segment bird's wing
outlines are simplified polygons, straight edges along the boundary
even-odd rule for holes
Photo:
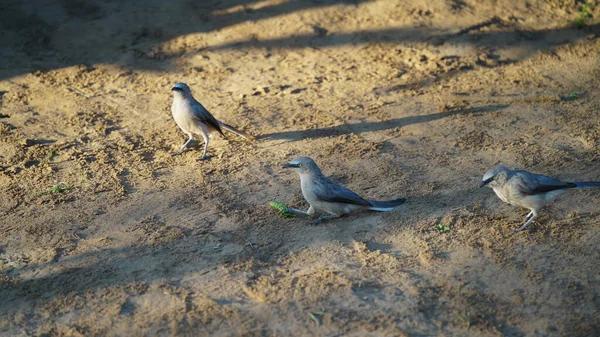
[[[218,131],[222,136],[223,133],[219,123],[206,108],[196,101],[191,104],[191,111],[194,118]]]
[[[350,204],[360,205],[365,206],[372,206],[371,203],[361,197],[348,189],[338,185],[323,176],[323,179],[316,184],[314,191],[318,200],[320,201],[341,203]]]
[[[525,171],[517,171],[517,176],[521,182],[520,184],[521,190],[524,194],[532,195],[545,193],[557,190],[572,188],[576,187],[576,184],[563,182],[557,179],[546,176],[540,174],[536,174]]]

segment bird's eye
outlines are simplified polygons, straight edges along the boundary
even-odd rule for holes
[[[299,164],[296,165],[299,167],[301,167],[303,165],[299,163]]]

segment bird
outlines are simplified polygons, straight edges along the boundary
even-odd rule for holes
[[[194,98],[188,85],[184,83],[177,83],[172,86],[173,97],[172,108],[171,106],[172,115],[176,123],[180,128],[189,138],[183,145],[174,155],[181,154],[192,140],[194,135],[199,135],[203,137],[205,143],[203,153],[201,160],[208,159],[207,154],[210,132],[216,131],[225,137],[223,130],[226,130],[246,139],[254,141],[254,137],[240,131],[229,125],[219,121],[200,103]]]
[[[310,157],[299,157],[283,165],[283,168],[293,168],[300,176],[302,194],[311,207],[306,211],[287,207],[287,211],[310,216],[314,215],[317,210],[324,211],[330,215],[319,216],[316,220],[309,222],[315,225],[325,219],[336,218],[357,210],[391,211],[398,206],[406,202],[406,198],[400,198],[388,201],[381,201],[367,200],[346,188],[335,183],[323,175],[317,164]]]
[[[517,229],[513,230],[515,232],[526,230],[531,223],[538,217],[540,209],[552,200],[570,190],[577,189],[596,188],[600,188],[600,182],[564,182],[554,178],[539,174],[529,172],[525,170],[512,170],[502,165],[497,165],[486,172],[483,176],[480,184],[480,188],[486,186],[492,188],[497,196],[506,203],[529,209],[530,213],[524,219],[525,223]]]

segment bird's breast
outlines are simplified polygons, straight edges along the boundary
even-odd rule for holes
[[[189,114],[189,110],[190,108],[186,101],[182,99],[178,99],[176,97],[173,101],[171,108],[173,117],[180,116],[184,116],[188,114]]]
[[[498,187],[494,187],[493,189],[496,195],[504,202],[510,204],[508,192],[503,189]]]
[[[318,200],[318,199],[314,190],[314,184],[310,176],[309,176],[305,174],[300,174],[301,183],[301,187],[302,193],[307,202],[314,205]]]
[[[194,117],[193,113],[192,113],[190,104],[186,100],[180,99],[174,99],[172,106],[172,114],[173,118],[178,126],[186,133],[201,134],[207,133],[208,131],[207,127],[203,123],[199,123]]]

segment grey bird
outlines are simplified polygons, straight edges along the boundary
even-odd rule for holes
[[[407,199],[401,198],[389,201],[380,201],[366,200],[355,193],[333,182],[322,174],[316,163],[310,157],[299,157],[282,166],[285,168],[293,168],[300,176],[302,194],[310,206],[308,210],[304,211],[293,208],[286,209],[292,212],[311,216],[315,214],[316,210],[323,211],[331,215],[321,216],[310,223],[315,224],[325,219],[336,218],[356,210],[391,211],[396,207],[404,203]]]
[[[184,83],[176,83],[172,88],[173,96],[172,111],[172,115],[176,123],[189,138],[175,154],[176,155],[183,152],[192,140],[194,135],[199,135],[203,137],[205,143],[203,153],[201,160],[206,159],[210,132],[216,131],[225,137],[223,133],[223,129],[249,140],[254,140],[252,136],[244,133],[227,124],[221,122],[214,118],[212,114],[194,98],[188,85]]]
[[[524,220],[525,223],[513,232],[525,230],[538,216],[540,209],[552,200],[561,195],[569,190],[591,188],[600,188],[600,182],[563,182],[554,178],[529,172],[524,170],[511,170],[504,166],[498,165],[486,172],[483,177],[480,187],[487,186],[492,188],[497,196],[503,201],[511,205],[516,205],[531,210]]]

